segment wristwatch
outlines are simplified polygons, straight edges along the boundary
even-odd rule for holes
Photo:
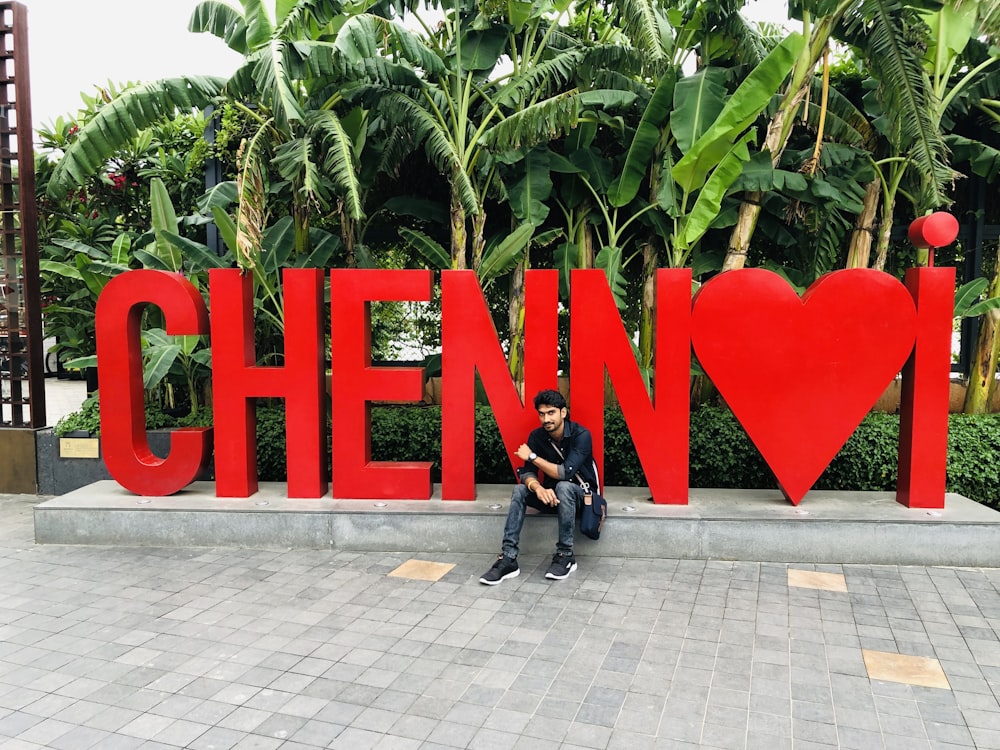
[[[533,452],[531,452],[528,458],[529,462],[534,462],[537,458],[537,454]]]

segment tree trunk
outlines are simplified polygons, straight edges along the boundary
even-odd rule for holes
[[[659,266],[659,254],[652,240],[643,243],[642,294],[639,328],[639,365],[642,370],[650,370],[653,363],[653,342],[655,338],[655,289],[656,273]]]
[[[473,235],[472,239],[473,269],[477,274],[482,263],[485,246],[485,238],[484,234],[485,230],[486,214],[484,208],[480,207],[478,214],[474,215],[472,219]]]
[[[456,192],[452,191],[450,207],[450,219],[451,241],[450,253],[451,259],[451,268],[457,270],[466,270],[466,256],[467,238],[466,217],[465,210]]]
[[[995,391],[995,376],[1000,355],[1000,311],[992,310],[982,316],[981,323],[969,376],[969,380],[962,412],[969,414],[983,414],[989,411],[992,396]],[[997,266],[988,289],[988,297],[1000,295],[1000,249],[998,249]]]
[[[356,235],[356,222],[341,211],[341,239],[345,249],[346,262],[347,268],[356,268],[357,264],[355,253]]]
[[[722,271],[734,270],[743,268],[745,264],[750,242],[761,210],[760,201],[764,195],[759,192],[751,192],[740,206],[737,222],[731,234],[729,246],[722,267]]]
[[[752,192],[747,195],[740,207],[738,221],[731,234],[726,256],[722,267],[723,271],[744,268],[750,243],[760,214],[763,194],[759,192]],[[811,81],[810,76],[806,74],[804,81],[790,100],[775,113],[769,124],[763,148],[771,153],[772,165],[777,167],[786,144],[791,128],[786,128],[786,118],[794,117],[797,108],[809,90]]]
[[[524,364],[524,277],[528,261],[522,260],[516,264],[512,272],[509,295],[508,320],[510,335],[510,348],[508,354],[509,369],[519,392],[523,398]]]
[[[310,214],[308,206],[295,204],[292,211],[293,215],[295,247],[295,251],[296,255],[308,254],[310,248],[309,231],[309,226]]]
[[[873,268],[877,270],[883,271],[886,265],[890,242],[890,238],[893,224],[892,220],[895,200],[893,195],[887,195],[882,208],[882,214],[878,233],[877,252],[877,256]]]
[[[576,241],[577,251],[577,268],[584,269],[591,269],[595,267],[595,258],[593,229],[586,217],[589,215],[590,209],[589,201],[583,203],[580,208],[583,214],[578,224]]]
[[[868,268],[874,232],[875,219],[881,195],[881,182],[877,177],[867,185],[862,210],[858,217],[853,231],[846,264],[846,268]]]

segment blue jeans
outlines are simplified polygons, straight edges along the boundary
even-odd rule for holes
[[[519,550],[519,539],[528,506],[550,513],[558,513],[558,539],[555,552],[560,555],[572,555],[574,528],[577,506],[582,507],[583,490],[577,483],[566,481],[559,481],[554,488],[559,504],[554,508],[543,503],[522,484],[516,485],[513,490],[502,542],[502,556],[516,560]]]

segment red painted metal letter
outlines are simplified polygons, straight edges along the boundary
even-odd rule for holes
[[[605,369],[609,375],[645,474],[654,502],[666,504],[688,504],[688,469],[691,287],[691,269],[661,269],[657,271],[654,404],[650,399],[604,273],[597,270],[576,270],[571,276],[571,401],[573,418],[593,431],[595,458],[603,470],[603,422]]]
[[[539,390],[558,387],[558,271],[536,270],[525,273],[524,400],[515,385],[475,273],[471,271],[443,271],[442,279],[442,498],[452,500],[475,500],[474,452],[475,406],[475,377],[477,370],[493,410],[512,468],[522,463],[515,455],[516,449],[539,424],[532,397]]]
[[[946,477],[951,345],[955,281],[955,268],[951,267],[908,268],[904,282],[913,297],[917,312],[917,334],[914,350],[903,370],[900,412],[899,462],[896,500],[909,507],[944,508]]]
[[[108,470],[118,483],[134,493],[151,496],[171,495],[190,484],[204,468],[210,456],[212,428],[190,428],[175,430],[171,435],[169,456],[161,459],[150,451],[145,429],[143,370],[140,337],[142,314],[146,304],[156,304],[164,313],[167,334],[175,335],[200,335],[208,332],[208,313],[198,290],[181,275],[164,271],[134,270],[115,277],[104,288],[96,307],[96,329],[99,381],[101,385],[101,424],[103,457]]]
[[[427,301],[431,299],[433,276],[431,271],[405,270],[331,270],[332,349],[332,418],[333,497],[338,498],[365,498],[426,500],[431,496],[431,462],[375,462],[371,460],[371,432],[370,401],[420,401],[423,393],[423,370],[416,368],[376,368],[371,366],[370,313],[369,301]]]
[[[323,269],[286,269],[283,276],[285,341],[283,366],[257,366],[254,346],[253,277],[236,269],[210,269],[211,290],[214,416],[217,439],[215,455],[217,497],[248,497],[258,490],[255,405],[257,397],[284,397],[286,407],[288,497],[310,498],[321,497],[328,491],[325,473],[323,331]]]

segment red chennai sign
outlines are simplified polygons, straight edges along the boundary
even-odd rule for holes
[[[610,379],[656,503],[688,503],[689,376],[692,350],[773,471],[786,498],[797,505],[901,368],[902,388],[897,499],[909,507],[941,508],[944,501],[954,268],[909,269],[904,283],[885,273],[865,269],[836,271],[820,278],[800,298],[779,275],[760,269],[731,270],[706,282],[692,299],[690,269],[660,269],[656,275],[655,370],[652,393],[648,393],[603,271],[572,271],[570,303],[570,402],[572,417],[592,430],[597,461],[602,465],[605,376]],[[285,360],[282,366],[255,365],[252,278],[235,269],[210,270],[210,315],[200,292],[181,275],[151,270],[128,271],[109,282],[99,300],[96,318],[104,459],[113,477],[128,490],[143,495],[170,495],[193,481],[214,452],[217,497],[249,497],[259,488],[255,458],[255,398],[284,398],[287,416],[288,496],[319,499],[331,491],[335,498],[428,499],[432,494],[431,463],[372,461],[370,403],[422,399],[423,375],[419,368],[373,368],[370,358],[370,301],[430,301],[434,274],[426,270],[331,270],[332,478],[325,477],[324,270],[291,268],[284,272]],[[477,279],[472,271],[443,271],[442,276],[442,499],[474,500],[474,387],[479,373],[513,466],[515,448],[538,422],[532,406],[521,401]],[[173,431],[169,456],[161,460],[150,452],[145,431],[140,331],[141,310],[149,303],[162,309],[169,334],[210,334],[213,364],[214,427]],[[525,394],[557,383],[558,273],[549,269],[526,272]]]

